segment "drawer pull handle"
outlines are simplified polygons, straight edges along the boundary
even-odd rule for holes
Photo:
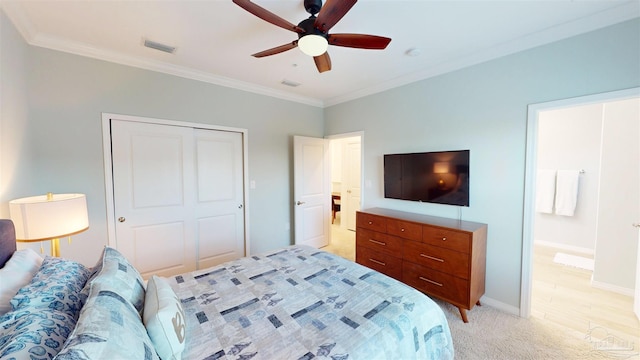
[[[442,241],[446,241],[448,239],[446,237],[442,237]]]
[[[371,259],[369,259],[370,261],[383,266],[386,266],[386,263],[373,259],[369,258]]]
[[[371,225],[372,225],[372,221],[369,221],[368,224]]]
[[[439,283],[435,281],[425,278],[421,276],[421,277],[418,278],[422,280],[441,287],[444,285],[441,283]]]
[[[401,232],[405,232],[405,229],[403,228],[402,227]]]
[[[444,259],[439,258],[431,256],[424,254],[421,253],[420,256],[423,257],[430,259],[435,261],[444,262]]]
[[[376,241],[378,240],[369,239],[370,242],[374,243],[379,245],[386,246],[386,243],[384,242]]]

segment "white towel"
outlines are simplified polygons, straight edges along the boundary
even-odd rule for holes
[[[556,182],[556,188],[555,211],[556,215],[573,216],[576,208],[578,194],[579,176],[579,170],[558,170]]]
[[[536,192],[536,211],[542,213],[547,213],[551,214],[553,212],[553,208],[556,180],[556,174],[555,170],[550,170],[540,169],[537,171]]]

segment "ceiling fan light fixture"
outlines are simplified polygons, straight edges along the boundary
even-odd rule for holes
[[[309,34],[301,37],[298,41],[298,46],[302,52],[307,55],[315,57],[323,54],[327,51],[328,47],[328,42],[325,36],[317,35],[313,34]]]

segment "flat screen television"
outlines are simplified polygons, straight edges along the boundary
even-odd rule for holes
[[[385,198],[444,204],[469,207],[469,172],[470,150],[457,150],[455,151],[447,151],[395,154],[384,154],[384,194]]]

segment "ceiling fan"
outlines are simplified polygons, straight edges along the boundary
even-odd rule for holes
[[[298,34],[298,39],[290,43],[259,52],[251,55],[258,58],[277,54],[298,47],[306,54],[313,57],[317,68],[320,73],[331,70],[331,61],[327,51],[328,45],[332,45],[354,48],[384,50],[390,42],[391,38],[373,35],[343,33],[345,34],[329,34],[328,32],[355,4],[358,0],[327,0],[323,7],[322,0],[304,0],[304,7],[311,16],[295,25],[254,3],[249,0],[233,0],[233,2],[254,15],[270,23]]]

